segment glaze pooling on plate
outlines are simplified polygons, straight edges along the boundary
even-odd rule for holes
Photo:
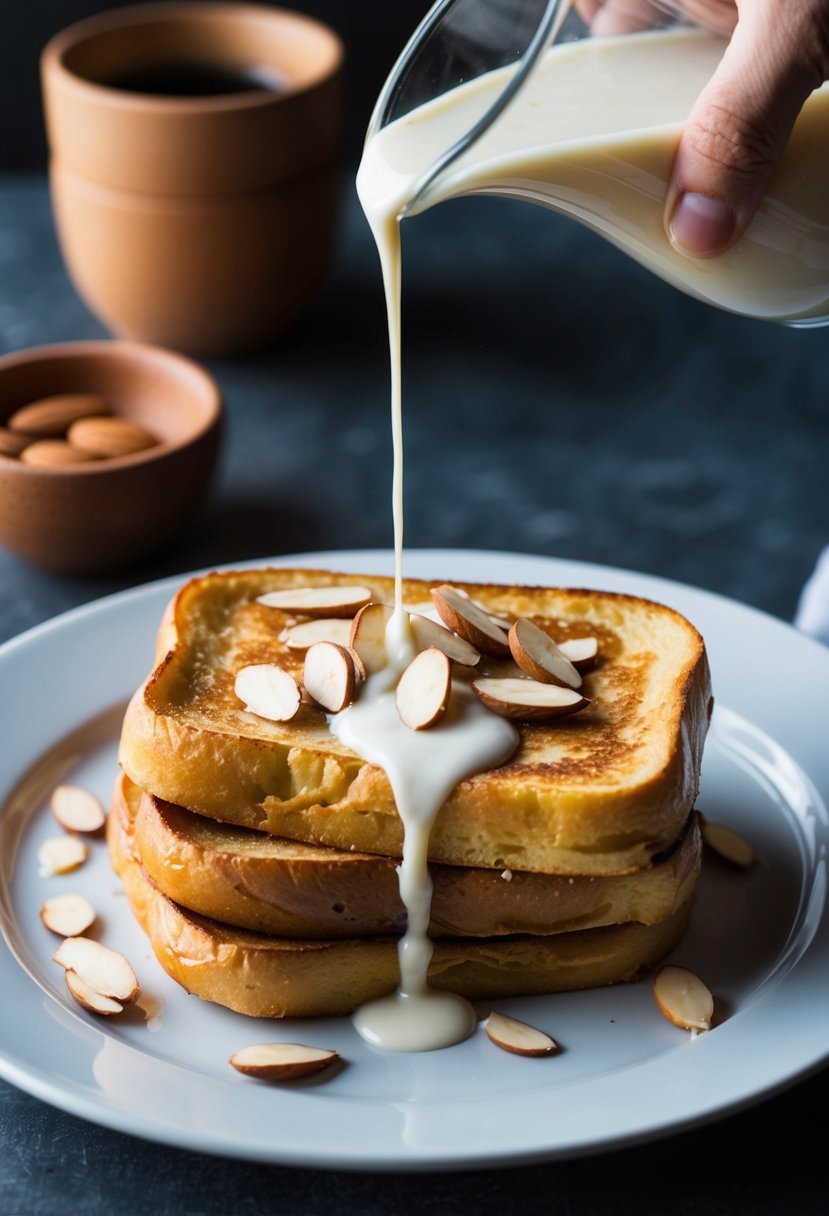
[[[709,984],[728,1015],[722,1025],[694,1042],[659,1016],[647,983],[598,991],[498,1002],[499,1010],[550,1032],[563,1045],[560,1057],[536,1065],[495,1049],[480,1029],[465,1044],[433,1055],[389,1056],[364,1044],[346,1019],[258,1023],[188,997],[157,966],[97,843],[86,866],[71,876],[41,879],[34,858],[41,839],[55,831],[46,803],[53,782],[71,779],[108,801],[115,774],[115,751],[122,703],[150,666],[155,629],[178,578],[110,598],[38,628],[0,649],[0,695],[8,728],[0,742],[0,918],[11,950],[0,950],[0,973],[8,999],[0,1007],[0,1070],[6,1078],[51,1103],[108,1126],[181,1146],[271,1162],[381,1169],[442,1168],[549,1159],[657,1136],[743,1105],[815,1068],[827,1055],[825,1028],[829,1014],[829,925],[825,908],[829,775],[820,708],[829,676],[829,654],[779,622],[708,593],[619,571],[530,557],[427,552],[411,554],[411,574],[474,581],[483,572],[499,581],[603,587],[664,600],[695,621],[707,638],[718,704],[706,753],[699,806],[711,818],[731,824],[752,840],[760,860],[746,876],[712,865],[705,867],[690,932],[671,960],[693,969]],[[153,1017],[137,1009],[116,1023],[103,1024],[75,1007],[51,958],[55,942],[38,920],[40,902],[70,885],[91,898],[103,917],[102,941],[123,951],[136,969]],[[272,1037],[335,1048],[349,1064],[330,1081],[302,1081],[288,1091],[253,1084],[236,1075],[225,1061],[239,1047]],[[390,554],[310,554],[270,563],[389,573]],[[781,696],[772,675],[749,670],[744,656],[768,645],[780,656]],[[46,706],[37,690],[50,672],[54,694]],[[798,683],[797,714],[781,689]],[[100,660],[89,679],[89,654]],[[31,771],[34,785],[18,784]]]

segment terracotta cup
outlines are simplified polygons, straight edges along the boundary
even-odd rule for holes
[[[81,21],[58,34],[45,48],[41,63],[54,216],[65,261],[79,293],[109,331],[201,356],[226,356],[267,345],[315,299],[330,261],[337,196],[343,49],[337,34],[318,21],[290,11],[251,4],[174,2],[137,5]],[[252,73],[278,87],[251,87],[202,97],[137,91],[136,83],[203,72]]]

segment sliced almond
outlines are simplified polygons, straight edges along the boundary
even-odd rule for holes
[[[487,609],[483,609],[482,605],[478,604],[496,626],[503,629],[504,631],[508,631],[512,623],[511,619]],[[458,594],[467,600],[473,599],[468,592],[460,588],[455,588]]]
[[[49,468],[59,468],[92,463],[92,457],[76,448],[65,440],[55,439],[53,440],[36,440],[24,449],[20,455],[21,462],[34,467]]]
[[[756,857],[753,847],[748,841],[733,829],[721,824],[702,819],[702,835],[705,845],[720,858],[741,869],[748,869],[754,864]]]
[[[0,427],[0,455],[13,458],[18,457],[25,448],[32,442],[32,438],[22,433],[18,433],[4,427]]]
[[[424,616],[440,624],[440,620],[433,602],[431,598],[427,601],[420,601],[416,603],[404,603],[404,609],[411,615],[415,615]]]
[[[330,713],[340,713],[354,698],[356,682],[354,662],[348,649],[335,643],[324,641],[315,644],[307,651],[304,665],[303,682],[306,691],[317,704]]]
[[[592,667],[598,655],[598,640],[592,636],[569,639],[558,643],[558,648],[580,673]]]
[[[74,447],[92,457],[110,459],[131,455],[155,446],[159,441],[155,435],[127,419],[111,417],[84,417],[72,424],[67,433],[68,442]]]
[[[448,706],[451,693],[451,677],[452,663],[446,654],[433,646],[418,654],[405,670],[398,683],[395,696],[396,706],[400,717],[404,724],[413,730],[422,730],[436,725],[442,718]]]
[[[17,410],[8,421],[9,428],[39,438],[52,438],[63,437],[74,422],[82,418],[110,415],[111,410],[107,401],[97,394],[83,393],[66,393],[41,399]]]
[[[47,929],[62,937],[72,937],[82,935],[89,929],[96,919],[95,908],[85,896],[78,894],[65,894],[50,898],[40,908],[40,918]]]
[[[508,637],[510,650],[519,668],[534,680],[544,683],[553,683],[576,689],[581,686],[582,680],[577,670],[552,639],[541,629],[530,620],[521,618],[511,626]]]
[[[75,836],[63,835],[49,838],[40,845],[37,852],[40,876],[46,877],[69,873],[80,867],[86,860],[89,855],[88,847]]]
[[[246,709],[260,717],[274,721],[288,721],[294,717],[300,708],[301,694],[298,684],[290,674],[273,663],[246,666],[237,673],[234,687],[236,696],[245,704]]]
[[[139,990],[138,981],[130,964],[122,954],[89,938],[81,937],[70,937],[63,941],[53,956],[53,960],[67,970],[75,972],[82,982],[98,993],[124,1003],[134,1002]]]
[[[51,809],[58,822],[66,831],[85,833],[95,833],[104,826],[106,815],[102,804],[90,791],[78,786],[63,784],[54,789],[51,799]]]
[[[275,608],[287,613],[316,617],[349,618],[372,599],[370,589],[358,585],[302,587],[267,593],[257,597],[257,602],[267,607]]]
[[[366,669],[360,656],[351,646],[346,647],[351,657],[354,666],[356,679],[360,682],[364,682],[367,677]]]
[[[465,666],[474,666],[479,663],[481,656],[479,651],[467,641],[442,625],[424,616],[417,614],[410,614],[410,623],[415,642],[419,650],[424,650],[430,647],[434,647],[440,650],[455,662]]]
[[[653,981],[653,994],[660,1012],[671,1022],[680,1028],[702,1032],[710,1029],[714,1008],[713,996],[705,984],[691,971],[681,966],[665,965],[658,971]]]
[[[370,675],[383,669],[387,662],[386,641],[386,628],[393,614],[393,610],[389,606],[375,602],[366,605],[358,611],[352,623],[349,643],[349,647],[358,655],[366,673]]]
[[[339,1058],[336,1051],[289,1043],[268,1043],[246,1047],[230,1056],[229,1062],[236,1070],[246,1075],[265,1080],[280,1081],[294,1080],[321,1071]]]
[[[280,639],[290,650],[305,651],[318,642],[331,642],[348,647],[352,621],[344,618],[318,618],[288,627],[280,635]]]
[[[494,623],[489,613],[466,594],[448,584],[431,589],[432,599],[443,623],[477,649],[488,654],[505,657],[510,653],[507,634],[502,627]]]
[[[590,702],[578,691],[555,684],[547,684],[527,679],[491,677],[473,681],[472,688],[484,704],[493,711],[507,717],[520,720],[537,720],[568,715],[585,708]]]
[[[492,613],[486,612],[492,624],[507,633],[514,620]]]
[[[526,1057],[537,1057],[548,1056],[558,1051],[558,1044],[549,1035],[518,1020],[496,1012],[492,1012],[483,1024],[487,1035],[493,1043],[504,1050]]]
[[[84,1008],[91,1012],[106,1016],[114,1015],[123,1012],[123,1004],[116,1000],[97,991],[87,983],[75,972],[68,969],[65,973],[66,986],[73,998]]]

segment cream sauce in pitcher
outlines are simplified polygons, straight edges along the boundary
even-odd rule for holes
[[[554,47],[536,66],[504,113],[428,190],[425,206],[466,194],[497,194],[540,203],[573,216],[604,235],[656,274],[705,301],[748,316],[811,325],[829,319],[829,159],[825,152],[829,120],[829,84],[815,91],[806,104],[754,221],[738,244],[718,258],[698,260],[673,250],[663,230],[663,206],[672,163],[683,123],[722,56],[726,40],[708,31],[681,28],[612,38],[591,38]],[[454,89],[377,131],[368,141],[358,175],[358,192],[386,264],[394,264],[396,219],[406,207],[422,174],[470,129],[502,92],[514,68],[494,71]]]

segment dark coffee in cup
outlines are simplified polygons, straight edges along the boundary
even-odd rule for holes
[[[222,96],[265,89],[277,93],[286,91],[284,82],[267,66],[230,65],[208,60],[182,59],[156,63],[132,69],[100,82],[112,88],[140,94],[167,97],[199,97]]]

